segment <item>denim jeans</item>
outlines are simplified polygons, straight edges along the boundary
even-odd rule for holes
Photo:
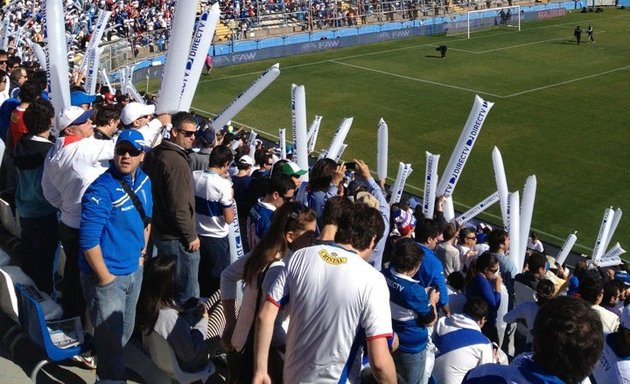
[[[426,349],[418,353],[406,353],[399,350],[393,353],[393,357],[397,373],[404,379],[407,384],[427,384],[425,383],[420,383],[424,373],[426,358]]]
[[[32,278],[39,290],[51,294],[53,291],[53,275],[54,261],[57,249],[59,245],[59,235],[58,231],[54,230],[58,225],[57,215],[54,213],[50,215],[38,217],[20,217],[21,231],[21,240],[24,247],[22,259],[22,263],[25,273]]]
[[[127,275],[118,276],[111,282],[105,285],[99,285],[95,275],[81,272],[81,283],[91,319],[95,328],[94,342],[97,359],[97,375],[100,383],[126,383],[126,371],[123,352],[124,347],[131,336],[134,328],[136,312],[136,307],[141,287],[143,275],[143,267],[139,267],[135,272]]]
[[[198,279],[200,258],[200,254],[199,250],[192,252],[188,252],[186,248],[180,240],[163,240],[154,238],[155,244],[158,249],[159,255],[166,255],[176,257],[176,299],[177,303],[182,304],[192,298],[198,298],[200,295],[200,291]]]
[[[200,293],[201,297],[210,297],[215,291],[219,289],[221,272],[230,265],[230,250],[228,237],[222,238],[218,238],[203,236],[199,236],[201,244],[200,251],[199,278]]]

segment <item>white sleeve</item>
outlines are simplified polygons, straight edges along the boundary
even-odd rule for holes
[[[163,125],[161,121],[157,118],[152,120],[148,123],[141,127],[137,129],[143,136],[145,142],[145,146],[147,147],[151,146],[152,143],[159,144],[159,141],[156,140],[156,137],[162,134],[162,129]]]
[[[88,138],[82,140],[89,140],[89,145],[83,145],[79,147],[81,154],[88,162],[92,163],[104,160],[111,160],[114,158],[115,140],[99,140],[93,137]]]
[[[288,271],[286,265],[277,273],[275,279],[272,283],[268,291],[262,293],[266,293],[266,300],[272,303],[280,308],[286,305],[289,295],[287,280],[288,275]]]
[[[239,280],[242,280],[244,271],[244,267],[246,262],[249,257],[250,252],[243,257],[238,259],[231,264],[226,268],[225,268],[221,274],[220,283],[221,298],[224,300],[236,299],[237,285]]]

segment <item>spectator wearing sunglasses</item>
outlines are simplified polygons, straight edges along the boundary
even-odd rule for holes
[[[138,167],[144,158],[143,136],[135,130],[125,130],[120,134],[116,143],[113,164],[88,187],[81,201],[82,210],[79,241],[82,252],[79,258],[83,293],[94,327],[94,338],[95,350],[98,361],[97,374],[100,380],[125,381],[126,377],[123,349],[130,337],[134,327],[136,307],[142,282],[144,258],[149,237],[152,208],[151,179]]]
[[[293,199],[295,192],[295,184],[291,176],[281,173],[272,176],[267,183],[267,193],[263,198],[259,198],[250,211],[247,220],[247,237],[249,244],[249,249],[253,249],[270,227],[274,211],[285,203]]]
[[[7,69],[8,54],[5,50],[0,50],[0,71],[3,71],[5,74],[0,77],[0,81],[4,80],[5,87],[0,91],[0,105],[6,100],[10,98],[9,89],[10,80],[8,74],[9,71]]]
[[[154,118],[155,110],[155,105],[147,105],[136,102],[129,102],[123,108],[120,117],[121,121],[125,128],[129,128],[139,130],[144,137],[145,143],[145,152],[149,147],[153,147],[161,142],[162,134],[162,128],[171,122],[171,116],[168,114],[161,114]]]
[[[197,133],[197,121],[194,116],[187,112],[178,112],[172,116],[173,126],[168,140],[163,140],[160,144],[147,154],[143,168],[151,179],[153,184],[154,211],[153,216],[153,230],[152,239],[155,243],[160,253],[175,256],[177,260],[177,292],[176,296],[178,304],[183,304],[189,299],[199,297],[198,273],[200,258],[200,240],[196,231],[195,210],[196,206],[192,173],[189,165],[188,152],[192,147]],[[128,121],[123,118],[123,122]]]

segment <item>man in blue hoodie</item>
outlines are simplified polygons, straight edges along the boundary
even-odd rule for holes
[[[113,164],[91,184],[83,195],[79,242],[82,253],[79,258],[82,289],[95,330],[94,337],[95,349],[98,360],[97,376],[99,380],[110,382],[126,382],[126,372],[123,355],[123,349],[133,332],[136,307],[142,281],[142,268],[150,227],[150,217],[152,210],[151,182],[148,176],[138,168],[144,157],[142,134],[135,130],[124,130],[116,142]]]

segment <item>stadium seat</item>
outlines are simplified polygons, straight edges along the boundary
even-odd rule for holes
[[[20,230],[19,221],[14,214],[8,202],[0,198],[0,218],[2,226],[8,231],[12,234],[18,238],[20,238]]]
[[[66,348],[61,348],[53,343],[46,319],[40,303],[44,298],[40,295],[38,290],[33,286],[29,286],[16,284],[16,293],[18,302],[20,323],[30,339],[37,345],[41,347],[46,357],[35,365],[30,375],[32,382],[36,383],[37,375],[41,368],[50,362],[58,362],[66,360],[89,349],[88,344],[83,341],[78,345]],[[82,333],[82,329],[77,330]],[[66,319],[69,321],[73,319]]]
[[[19,324],[18,313],[19,312],[16,293],[12,278],[9,274],[2,269],[0,269],[0,305],[2,312],[12,320],[15,324],[6,331],[2,338],[2,342],[10,353],[12,353],[15,343],[22,337],[23,333],[21,332],[22,328]]]
[[[180,367],[175,354],[170,345],[162,336],[155,332],[152,332],[148,335],[143,334],[142,340],[144,345],[148,350],[152,360],[159,369],[163,371],[173,379],[182,384],[189,384],[200,380],[205,383],[208,378],[215,372],[215,368],[211,361],[200,371],[193,373],[184,372]]]

